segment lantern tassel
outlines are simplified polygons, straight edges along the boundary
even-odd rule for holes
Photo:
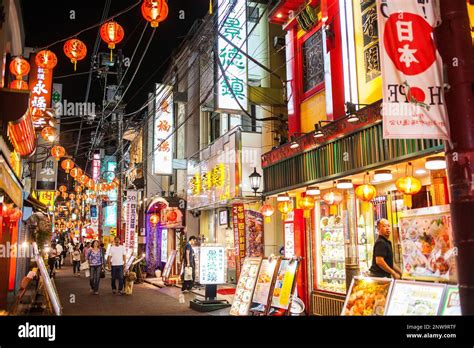
[[[210,0],[209,3],[209,14],[212,15],[213,13],[213,7],[212,0]]]
[[[74,61],[74,71],[76,71],[77,61]]]
[[[311,214],[311,210],[309,209],[305,209],[304,212],[304,218],[309,218],[311,217],[310,212]]]
[[[113,62],[113,51],[111,48],[110,53],[110,62]]]
[[[270,223],[271,221],[271,217],[269,216],[265,216],[265,223]]]
[[[412,208],[412,196],[410,195],[404,195],[403,197],[404,205],[409,208]]]

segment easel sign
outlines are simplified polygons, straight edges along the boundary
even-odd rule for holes
[[[252,302],[252,299],[259,272],[260,267],[262,260],[260,257],[246,257],[244,261],[235,294],[230,312],[230,315],[239,316],[245,316],[249,314],[249,310]]]
[[[50,277],[48,273],[43,259],[39,251],[36,243],[33,244],[34,253],[34,257],[40,271],[40,288],[44,290],[45,289],[44,293],[51,313],[58,316],[62,315],[62,308],[56,288],[54,282]]]
[[[165,280],[166,280],[169,278],[171,271],[173,265],[177,254],[177,250],[173,250],[170,255],[169,255],[162,275]]]
[[[289,314],[289,310],[293,296],[295,285],[296,287],[296,276],[298,269],[300,260],[296,257],[291,259],[282,259],[279,265],[277,275],[271,295],[271,307],[267,314],[270,315],[277,316],[288,315]]]
[[[258,315],[266,315],[270,306],[270,295],[272,292],[275,281],[276,276],[276,272],[279,268],[280,261],[281,261],[280,257],[272,257],[272,256],[267,259],[262,260],[261,266],[258,274],[257,281],[254,292],[250,309],[251,314]]]

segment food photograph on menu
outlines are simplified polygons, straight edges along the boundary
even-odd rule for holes
[[[260,312],[264,312],[266,311],[272,284],[276,268],[278,263],[277,259],[264,259],[261,264],[253,296],[251,311]]]
[[[348,293],[342,314],[348,316],[384,316],[393,280],[384,278],[371,278],[355,277],[352,282],[350,290]]]
[[[234,295],[232,306],[230,311],[230,315],[240,316],[244,316],[249,314],[249,309],[252,302],[252,298],[259,271],[261,260],[261,258],[246,258],[242,267],[241,274],[237,286],[235,296]]]

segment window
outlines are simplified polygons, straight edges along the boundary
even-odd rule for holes
[[[302,44],[303,72],[303,89],[305,93],[308,92],[320,84],[324,82],[324,57],[323,53],[322,30],[318,30]]]
[[[247,9],[247,21],[250,23],[258,23],[260,16],[260,12],[258,6],[248,6]]]

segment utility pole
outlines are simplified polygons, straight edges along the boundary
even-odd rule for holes
[[[123,146],[123,108],[119,105],[117,109],[118,133],[118,144],[119,148],[118,155],[119,155],[117,160],[119,164],[118,169],[118,178],[119,182],[117,200],[117,234],[120,238],[122,244],[124,242],[124,238],[122,224],[122,212],[124,187],[123,178],[124,164],[123,157],[124,159]],[[120,82],[123,76],[123,67],[124,57],[121,50],[119,50],[117,60],[117,81]],[[121,94],[119,90],[117,90],[118,95],[121,97]]]
[[[445,65],[447,86],[445,97],[451,134],[451,142],[446,144],[446,153],[449,184],[451,201],[450,205],[454,242],[457,249],[457,265],[462,315],[474,315],[474,272],[471,268],[474,261],[474,184],[473,180],[474,168],[474,125],[473,70],[474,62],[469,20],[466,1],[440,1],[440,7],[442,23],[436,32],[436,41]]]

